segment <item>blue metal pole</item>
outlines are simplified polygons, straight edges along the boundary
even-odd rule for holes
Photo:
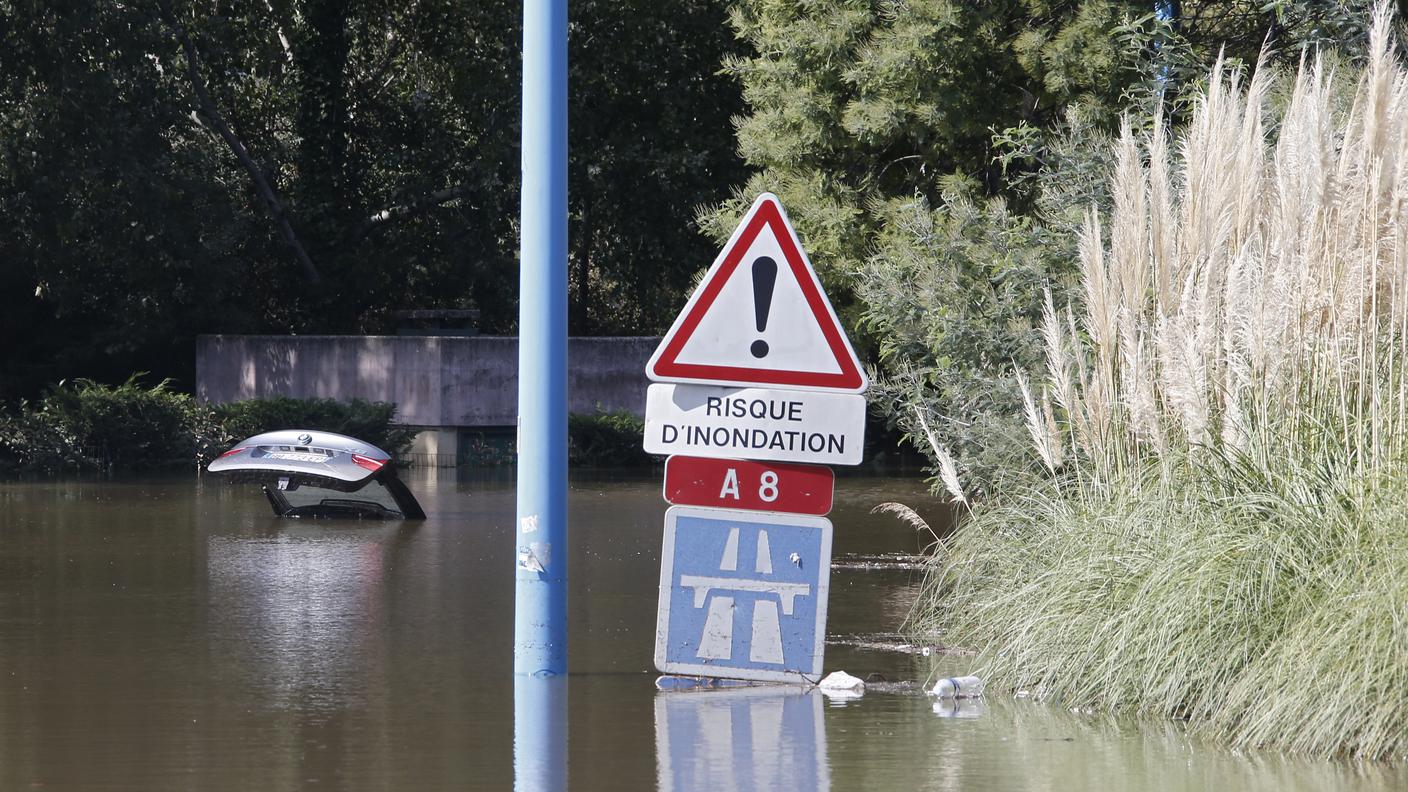
[[[567,394],[567,176],[567,0],[525,0],[523,20],[522,155],[518,401],[519,412],[517,487],[515,638],[515,673],[544,676],[567,673],[567,516],[566,512]]]

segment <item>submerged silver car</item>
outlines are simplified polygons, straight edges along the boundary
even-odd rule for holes
[[[283,430],[256,435],[241,442],[210,463],[208,470],[237,480],[259,483],[278,517],[402,519],[425,519],[425,514],[411,492],[398,478],[389,453],[356,438],[328,432],[305,430]]]

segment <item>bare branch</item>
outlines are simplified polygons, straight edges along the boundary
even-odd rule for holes
[[[310,283],[320,283],[320,273],[291,225],[285,208],[269,181],[242,141],[231,128],[217,108],[200,73],[199,58],[195,45],[188,32],[177,20],[169,0],[157,0],[163,18],[181,45],[186,59],[189,78],[199,103],[199,112],[216,131],[234,154],[250,177],[270,216],[276,223],[284,240],[292,249]]]
[[[347,236],[348,241],[353,242],[358,241],[381,226],[420,215],[433,208],[461,197],[468,191],[468,185],[461,184],[426,194],[408,203],[386,207],[369,215]]]
[[[264,4],[273,19],[275,31],[288,64],[293,65],[295,60],[290,41],[277,17],[277,13],[270,0],[264,0]]]

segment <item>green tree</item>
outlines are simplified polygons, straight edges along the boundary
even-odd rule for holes
[[[116,383],[138,368],[191,385],[194,335],[204,332],[383,332],[394,328],[392,312],[402,308],[474,307],[487,332],[512,332],[516,318],[520,3],[459,0],[274,0],[250,3],[157,0],[96,6],[79,15],[50,0],[0,1],[0,219],[10,232],[0,240],[0,328],[6,339],[33,338],[0,356],[0,398],[35,394],[42,383],[79,375]],[[696,206],[720,200],[743,176],[727,120],[742,110],[739,89],[717,71],[722,57],[740,49],[726,23],[722,0],[692,0],[663,7],[640,0],[629,3],[581,2],[571,8],[571,228],[575,332],[654,332],[668,323],[693,272],[713,254],[691,223]]]
[[[1003,169],[993,160],[993,132],[1024,124],[1041,130],[1059,121],[1070,104],[1082,100],[1101,109],[1114,107],[1128,82],[1124,73],[1136,63],[1113,33],[1126,16],[1142,10],[1134,3],[1099,0],[1077,3],[1046,3],[1029,0],[962,2],[958,0],[840,0],[800,3],[771,0],[742,0],[733,7],[732,23],[757,54],[730,60],[728,69],[741,83],[750,112],[738,121],[739,150],[756,173],[732,200],[704,214],[702,220],[717,237],[725,237],[755,192],[771,190],[782,199],[816,261],[843,293],[881,230],[877,202],[918,195],[937,205],[947,176],[961,173],[992,195],[1002,187]]]
[[[710,263],[718,251],[712,241],[699,233],[693,217],[700,205],[721,201],[747,174],[734,149],[732,120],[745,108],[737,85],[719,68],[722,61],[743,51],[728,25],[724,4],[718,0],[677,0],[666,5],[650,0],[582,0],[571,3],[572,31],[569,41],[571,76],[569,201],[571,208],[572,332],[582,334],[648,334],[664,332],[682,306],[696,272]]]
[[[1135,105],[1178,122],[1205,66],[1218,57],[1253,64],[1267,42],[1273,58],[1295,61],[1304,48],[1332,41],[1351,48],[1364,36],[1364,5],[1295,0],[1269,3],[974,0],[738,0],[730,20],[755,53],[728,62],[750,108],[738,124],[739,149],[755,173],[731,199],[701,213],[701,224],[718,238],[725,238],[757,191],[778,193],[836,302],[882,370],[872,397],[922,450],[933,454],[930,438],[954,450],[966,481],[983,488],[1004,457],[1025,447],[1019,391],[1011,368],[1038,359],[1041,339],[1034,329],[1049,287],[1058,312],[1072,295],[1075,233],[1085,207],[1105,202],[1103,136],[1115,128],[1124,109]]]
[[[1026,212],[1015,212],[1004,198],[986,196],[974,182],[956,177],[944,181],[941,201],[936,205],[921,197],[894,199],[876,208],[882,230],[855,280],[862,330],[873,340],[883,375],[875,381],[870,396],[919,449],[934,458],[939,443],[954,453],[963,481],[978,491],[993,487],[994,475],[1031,446],[1021,417],[1023,404],[1013,372],[1039,364],[1043,354],[1039,326],[1049,292],[1053,307],[1067,305],[1076,294],[1077,232],[1087,207],[1107,204],[1108,136],[1074,113],[1041,153],[1043,166],[1021,185],[1030,205]]]
[[[244,196],[221,185],[230,175],[213,150],[198,141],[187,109],[164,98],[181,85],[170,66],[168,41],[156,25],[103,4],[82,15],[35,3],[0,3],[0,72],[7,76],[0,90],[0,214],[7,232],[0,237],[0,332],[8,351],[0,359],[0,393],[29,392],[40,382],[88,372],[122,381],[129,372],[111,369],[108,361],[129,359],[138,349],[162,358],[180,354],[179,333],[198,319],[217,324],[237,320],[222,298],[264,252],[259,226],[242,207]]]
[[[1253,63],[1267,38],[1277,54],[1294,61],[1302,47],[1363,38],[1365,4],[1301,0],[1265,2],[1139,2],[1131,0],[817,0],[799,3],[782,0],[737,0],[730,21],[754,53],[729,59],[727,69],[741,84],[749,112],[737,121],[739,151],[755,173],[730,200],[701,212],[701,222],[717,239],[725,239],[757,192],[777,192],[814,257],[843,295],[882,231],[883,204],[890,199],[918,196],[938,206],[948,177],[959,174],[989,195],[1003,194],[1022,212],[1030,206],[1026,192],[1013,189],[1011,162],[993,140],[1014,133],[1042,143],[1079,106],[1084,122],[1110,131],[1134,95],[1167,97],[1223,51],[1230,58]]]

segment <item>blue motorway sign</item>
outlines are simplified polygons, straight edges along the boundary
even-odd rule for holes
[[[826,518],[787,514],[698,507],[676,506],[668,510],[665,523],[655,655],[655,666],[664,673],[775,681],[816,682],[822,674],[832,534],[832,526]]]

